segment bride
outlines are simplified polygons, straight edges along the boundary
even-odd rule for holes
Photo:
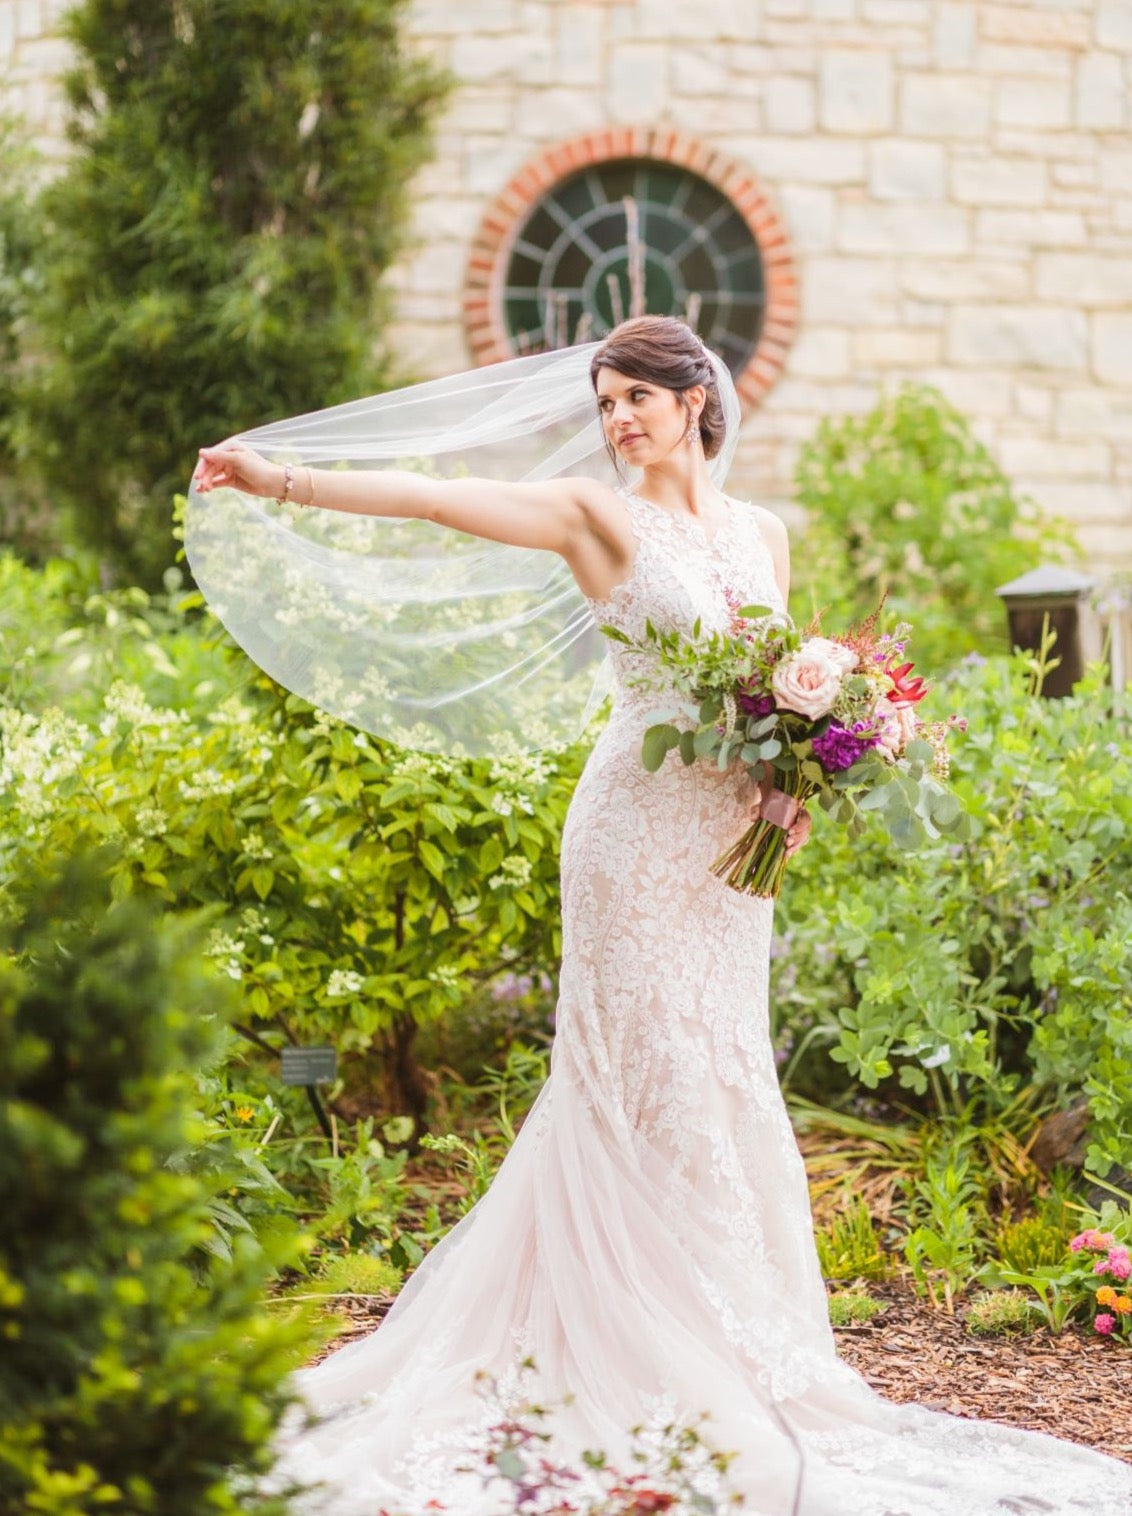
[[[707,1440],[736,1454],[728,1475],[752,1516],[1004,1516],[1008,1513],[1130,1516],[1132,1467],[1056,1438],[887,1402],[837,1356],[814,1243],[805,1171],[778,1086],[768,1027],[767,982],[774,902],[733,893],[708,867],[762,801],[746,777],[669,757],[656,775],[641,768],[641,733],[657,696],[641,686],[647,655],[613,642],[614,705],[579,781],[564,828],[561,859],[563,950],[551,1072],[490,1190],[418,1267],[378,1330],[298,1375],[298,1388],[319,1419],[288,1434],[281,1448],[282,1473],[321,1485],[306,1509],[330,1516],[422,1515],[427,1509],[497,1516],[500,1500],[459,1466],[498,1414],[475,1381],[484,1370],[506,1396],[529,1357],[543,1403],[571,1397],[553,1417],[558,1461],[601,1447],[617,1465],[631,1427],[708,1417]],[[200,495],[220,487],[330,512],[416,519],[562,559],[597,621],[639,638],[645,625],[727,627],[730,595],[785,611],[790,578],[787,534],[774,514],[725,495],[711,474],[737,410],[726,369],[685,325],[668,317],[625,321],[594,349],[588,368],[606,446],[634,475],[633,489],[575,475],[533,482],[430,478],[404,471],[279,466],[238,440],[202,449],[193,484]],[[789,850],[804,844],[811,823],[803,811],[790,827]]]

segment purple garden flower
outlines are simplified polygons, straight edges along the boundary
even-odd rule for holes
[[[870,729],[869,722],[857,721],[848,729],[832,723],[824,733],[813,739],[813,754],[827,772],[833,773],[848,769],[857,762],[864,752],[876,744],[878,734]]]

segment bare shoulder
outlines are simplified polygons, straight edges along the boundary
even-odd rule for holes
[[[772,551],[779,552],[789,550],[789,536],[786,526],[781,517],[768,508],[752,503],[749,508],[755,513],[758,526]]]

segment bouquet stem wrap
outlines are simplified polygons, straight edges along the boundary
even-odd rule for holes
[[[787,860],[787,833],[799,810],[818,789],[798,771],[775,773],[775,786],[762,801],[758,820],[712,864],[712,872],[740,892],[764,898],[778,898],[784,878]]]

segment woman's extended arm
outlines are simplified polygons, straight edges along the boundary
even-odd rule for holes
[[[619,538],[617,515],[604,498],[612,493],[591,478],[565,478],[535,483],[513,483],[474,478],[443,480],[399,470],[332,470],[295,466],[291,498],[301,504],[355,514],[424,519],[485,538],[518,546],[551,550],[569,558],[583,537],[606,536],[608,527]],[[250,494],[279,497],[284,491],[284,468],[265,459],[245,445],[233,442],[202,448],[194,482],[199,492],[228,485]],[[609,544],[616,549],[628,546],[619,542]]]

